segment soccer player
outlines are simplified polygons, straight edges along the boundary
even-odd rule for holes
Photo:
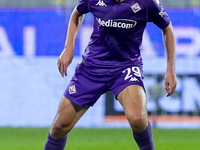
[[[82,61],[77,66],[73,77],[68,85],[60,102],[57,114],[50,129],[45,146],[44,150],[63,150],[67,140],[67,135],[77,122],[90,106],[93,106],[100,96],[107,91],[112,91],[117,99],[123,107],[126,116],[133,131],[133,136],[140,150],[154,150],[154,145],[152,137],[152,132],[151,125],[148,119],[146,104],[145,88],[143,84],[143,64],[140,51],[140,47],[144,30],[146,26],[147,22],[152,22],[162,30],[164,43],[166,48],[167,60],[167,65],[165,77],[165,84],[167,96],[173,95],[177,84],[177,80],[175,72],[175,43],[172,24],[168,15],[158,0],[79,0],[77,5],[73,11],[69,22],[68,31],[65,46],[63,51],[59,57],[57,64],[62,77],[67,76],[67,69],[71,62],[72,62],[75,38],[81,24],[86,13],[91,12],[94,16],[94,20],[93,33],[82,57]]]

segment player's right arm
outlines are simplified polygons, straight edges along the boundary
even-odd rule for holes
[[[68,67],[71,63],[73,59],[74,51],[74,49],[75,39],[81,25],[84,18],[84,15],[79,14],[76,7],[75,8],[72,13],[70,19],[68,26],[68,30],[65,44],[64,49],[60,55],[58,59],[57,64],[59,71],[62,76],[62,77],[67,76],[67,69]]]

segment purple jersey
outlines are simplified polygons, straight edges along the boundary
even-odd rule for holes
[[[79,0],[77,7],[77,9],[80,14],[84,14],[90,12],[94,15],[94,23],[93,32],[89,43],[84,52],[83,57],[83,64],[91,69],[87,70],[91,73],[105,74],[109,69],[113,72],[118,71],[119,67],[134,66],[143,66],[140,50],[140,46],[142,42],[142,38],[144,30],[146,26],[147,22],[152,22],[162,29],[166,28],[170,22],[169,17],[158,0],[124,0],[121,2],[117,2],[114,0]],[[94,68],[98,68],[98,71],[94,69]]]

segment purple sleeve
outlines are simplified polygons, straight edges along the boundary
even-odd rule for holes
[[[77,6],[77,10],[79,13],[80,14],[84,14],[89,12],[88,3],[89,5],[89,0],[79,0]]]
[[[170,19],[168,15],[161,4],[160,4],[159,0],[148,0],[148,6],[147,4],[148,10],[148,21],[151,22],[152,22],[157,25],[160,29],[164,29],[169,25],[170,21]]]

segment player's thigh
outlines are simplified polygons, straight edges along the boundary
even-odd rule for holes
[[[70,100],[63,96],[60,102],[59,106],[58,111],[57,113],[54,121],[52,127],[58,128],[61,127],[66,128],[66,130],[71,130],[73,127],[81,117],[87,110],[89,107],[90,106],[86,106],[82,107],[75,104],[70,101]],[[70,131],[65,131],[68,132]]]
[[[144,90],[142,86],[136,85],[131,85],[127,87],[118,94],[117,98],[123,107],[126,115],[128,119],[132,119],[136,120],[143,117],[145,119],[147,118],[146,99],[146,95]]]

